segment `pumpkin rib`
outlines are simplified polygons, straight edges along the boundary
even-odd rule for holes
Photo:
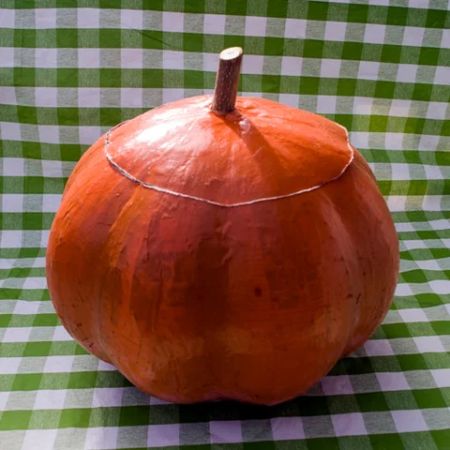
[[[105,277],[96,270],[101,266],[101,248],[108,239],[109,227],[108,222],[115,223],[115,215],[119,213],[134,194],[123,178],[118,175],[106,179],[102,174],[107,167],[101,153],[101,143],[99,139],[83,156],[65,188],[63,202],[67,206],[63,214],[57,214],[54,221],[47,251],[47,267],[49,289],[53,292],[52,299],[58,314],[64,317],[63,323],[71,335],[75,337],[85,349],[106,362],[111,362],[102,344],[99,324],[102,318],[102,312],[96,307],[99,294],[98,290],[91,290],[93,280],[97,275],[101,281]],[[116,196],[116,205],[124,202],[117,211],[101,199],[97,198],[95,214],[86,214],[85,208],[90,196],[89,191],[102,192],[102,198],[120,192],[122,201]],[[95,250],[80,254],[80,249],[72,245],[68,247],[67,242],[77,243],[80,239],[73,239],[82,230],[83,239],[91,235],[90,242],[96,244]],[[88,265],[93,265],[88,270],[84,269],[85,264],[75,266],[73,262],[80,259]],[[64,268],[69,262],[77,270],[65,270]],[[97,177],[87,176],[87,169],[97,173]],[[66,285],[71,286],[70,295],[64,294]],[[97,285],[101,291],[103,285],[102,281]],[[90,246],[84,246],[83,250],[89,250]],[[91,233],[95,227],[95,234]],[[81,327],[74,327],[78,323]],[[76,304],[76,308],[71,306]]]
[[[94,321],[95,333],[99,347],[103,349],[107,353],[111,353],[109,347],[108,339],[104,339],[107,335],[107,331],[112,322],[112,315],[105,317],[104,312],[109,310],[105,307],[105,303],[116,307],[115,302],[118,298],[111,297],[105,298],[105,287],[111,278],[110,270],[115,267],[112,262],[116,262],[120,258],[110,250],[112,238],[116,229],[120,223],[122,218],[130,209],[139,193],[134,189],[123,203],[118,211],[113,223],[106,233],[106,238],[102,246],[100,256],[102,258],[107,258],[110,262],[108,270],[103,273],[100,284],[101,288],[98,294],[98,298],[92,315],[97,319]],[[120,297],[121,302],[124,297]],[[123,282],[120,286],[123,287]]]
[[[355,161],[349,178],[343,177],[341,182],[346,183],[353,181],[358,186],[365,186],[363,196],[357,189],[343,188],[353,197],[342,203],[335,191],[332,198],[332,202],[338,210],[347,230],[352,236],[354,243],[361,243],[364,235],[371,237],[365,243],[365,249],[362,253],[356,245],[354,253],[359,262],[357,272],[355,272],[355,281],[361,280],[351,299],[354,303],[355,319],[349,337],[341,357],[345,357],[361,346],[374,332],[382,321],[387,312],[393,298],[398,270],[398,245],[393,247],[396,238],[395,229],[386,204],[378,194],[377,183],[368,165],[358,151],[355,155]],[[365,226],[360,230],[360,226],[354,227],[355,223],[347,209],[349,203],[354,206],[361,221],[365,221]],[[385,213],[385,221],[381,223],[375,219]],[[383,264],[374,264],[373,261],[382,261],[385,254]],[[380,285],[379,280],[384,280],[384,285]]]
[[[225,203],[216,201],[202,197],[184,193],[159,186],[155,184],[146,182],[136,177],[120,165],[113,157],[108,149],[111,142],[111,133],[128,121],[125,121],[108,130],[105,136],[103,149],[106,159],[113,168],[123,176],[134,183],[139,185],[144,188],[153,190],[161,193],[209,204],[209,205],[228,208],[247,206],[259,203],[273,201],[296,196],[316,190],[327,184],[339,179],[347,170],[354,160],[355,151],[350,143],[348,131],[344,126],[336,123],[340,128],[344,130],[346,138],[346,142],[350,155],[349,159],[340,172],[336,176],[316,185],[289,193],[275,196],[263,197],[245,201],[232,203]]]

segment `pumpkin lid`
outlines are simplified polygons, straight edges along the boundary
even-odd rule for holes
[[[221,54],[214,96],[198,96],[167,104],[143,114],[106,134],[105,155],[113,167],[126,177],[144,187],[171,194],[221,206],[237,206],[292,196],[318,188],[342,175],[353,159],[353,150],[348,141],[348,133],[343,127],[321,116],[261,98],[236,98],[242,51],[238,46],[224,50]]]
[[[295,195],[315,189],[339,177],[351,163],[354,155],[345,128],[321,116],[261,98],[241,97],[237,99],[235,110],[225,115],[219,115],[211,111],[211,96],[198,96],[170,103],[145,113],[113,130],[107,137],[106,154],[111,164],[124,175],[148,188],[227,206]]]

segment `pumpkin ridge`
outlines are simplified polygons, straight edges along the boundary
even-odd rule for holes
[[[113,131],[127,122],[125,121],[108,130],[105,136],[103,149],[105,157],[113,169],[126,178],[144,188],[153,190],[161,193],[196,201],[206,203],[210,205],[226,208],[230,208],[253,205],[259,203],[273,201],[296,196],[316,190],[331,182],[339,179],[347,170],[354,160],[355,153],[354,149],[350,143],[348,130],[343,126],[336,123],[336,125],[343,129],[345,133],[347,146],[349,150],[350,158],[337,175],[325,181],[312,186],[288,193],[274,196],[262,197],[246,201],[231,203],[224,203],[198,196],[177,191],[144,181],[136,177],[120,165],[113,157],[109,150],[109,146],[111,143],[111,135]]]

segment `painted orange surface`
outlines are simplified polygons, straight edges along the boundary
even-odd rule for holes
[[[112,131],[107,151],[122,173],[107,160],[103,136],[84,154],[70,178],[52,228],[47,255],[47,275],[51,297],[64,326],[87,350],[116,366],[132,383],[145,392],[176,402],[190,402],[226,398],[265,404],[275,404],[303,393],[329,371],[338,359],[357,348],[370,336],[386,314],[394,292],[398,270],[398,242],[392,220],[369,167],[360,154],[349,146],[345,129],[323,117],[258,98],[238,98],[235,111],[223,117],[210,111],[211,97],[201,96],[175,102],[147,112]],[[238,206],[231,205],[279,196],[313,188],[311,192]],[[154,185],[170,193],[150,188]]]

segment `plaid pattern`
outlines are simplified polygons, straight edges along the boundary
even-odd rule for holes
[[[2,1],[0,13],[0,209],[0,450],[28,449],[201,448],[246,449],[363,449],[450,449],[450,108],[450,16],[447,0],[372,0],[359,5],[346,0],[301,2],[271,0],[235,2],[165,0],[108,2],[100,1]],[[196,405],[173,405],[139,393],[112,367],[85,353],[68,335],[57,320],[46,289],[44,260],[48,231],[68,175],[87,146],[111,126],[165,102],[210,91],[213,86],[218,54],[224,47],[240,45],[245,51],[240,90],[246,95],[262,96],[321,113],[349,128],[351,139],[371,164],[394,217],[401,242],[401,272],[394,305],[377,333],[355,354],[338,362],[329,375],[305,396],[275,407],[257,407],[227,402]]]

